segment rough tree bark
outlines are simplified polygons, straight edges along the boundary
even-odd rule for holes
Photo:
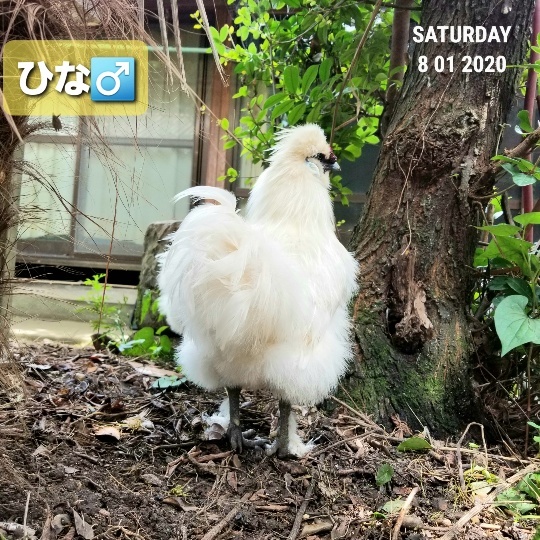
[[[504,2],[497,0],[424,0],[421,26],[512,26],[508,43],[453,44],[417,43],[382,149],[363,217],[354,232],[351,245],[361,265],[360,292],[354,303],[354,317],[358,356],[355,373],[348,382],[347,389],[357,404],[375,415],[377,420],[390,425],[397,415],[415,429],[426,426],[436,435],[455,434],[467,420],[479,415],[480,409],[475,402],[471,375],[472,349],[466,310],[471,294],[471,265],[479,214],[478,196],[490,194],[493,176],[483,174],[496,150],[501,128],[514,96],[519,70],[509,68],[503,73],[462,73],[462,56],[504,56],[509,65],[523,62],[535,0]],[[454,72],[437,73],[432,65],[436,56],[454,57]],[[423,55],[430,59],[427,73],[418,72],[418,58]]]

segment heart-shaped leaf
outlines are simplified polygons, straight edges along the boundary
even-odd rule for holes
[[[500,302],[496,309],[494,318],[496,330],[502,345],[501,355],[505,354],[511,350],[521,345],[532,342],[536,344],[540,344],[540,319],[531,319],[526,312],[526,307],[528,303],[528,299],[524,296],[520,295],[511,295]]]

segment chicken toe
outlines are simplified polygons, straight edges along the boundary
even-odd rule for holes
[[[252,430],[248,430],[242,433],[241,426],[231,423],[227,432],[227,436],[232,450],[238,453],[242,452],[244,448],[249,448],[264,447],[269,444],[269,440],[264,438],[254,437],[256,431]]]

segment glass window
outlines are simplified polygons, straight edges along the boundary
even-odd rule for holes
[[[74,144],[66,144],[40,143],[30,142],[25,144],[24,155],[25,159],[28,163],[27,172],[22,176],[20,198],[20,206],[23,210],[23,223],[19,230],[19,238],[26,240],[32,238],[45,237],[61,237],[68,241],[70,234],[72,215],[70,211],[73,203],[73,182],[75,170],[76,148]]]
[[[189,211],[189,200],[185,199],[173,205],[171,200],[174,195],[191,184],[192,148],[125,146],[113,145],[99,156],[93,150],[85,149],[81,157],[81,183],[78,206],[81,212],[76,229],[75,252],[108,254],[113,227],[113,217],[116,213],[112,254],[134,257],[141,257],[145,231],[150,223],[167,219],[182,219]],[[187,170],[190,174],[178,174]]]

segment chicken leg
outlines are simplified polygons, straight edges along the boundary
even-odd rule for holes
[[[264,447],[269,443],[268,439],[257,438],[251,439],[255,434],[255,430],[250,430],[242,432],[240,424],[240,393],[241,389],[238,387],[227,387],[227,392],[229,399],[230,422],[227,434],[232,450],[241,453],[244,448]]]
[[[290,455],[289,446],[289,427],[291,412],[291,403],[282,399],[279,402],[279,409],[280,413],[278,431],[277,437],[271,445],[267,446],[266,451],[267,455],[271,456],[275,454],[280,458],[285,458]]]

